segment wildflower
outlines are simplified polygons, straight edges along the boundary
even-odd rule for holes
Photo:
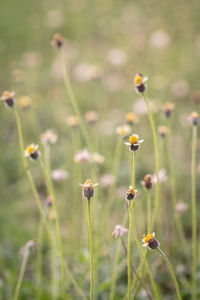
[[[128,144],[127,141],[125,144],[129,146],[130,151],[136,151],[140,148],[140,144],[143,143],[144,140],[142,139],[143,140],[139,140],[139,136],[137,134],[133,134],[135,135],[130,136]]]
[[[5,101],[3,102],[7,105],[5,106],[12,107],[14,106],[16,101],[15,101],[14,97],[15,93],[14,92],[4,91],[1,97],[0,96],[0,101]]]
[[[168,130],[166,126],[159,126],[158,128],[158,132],[159,134],[162,138],[166,137]]]
[[[125,52],[120,49],[116,48],[111,49],[108,53],[107,58],[109,62],[113,65],[119,67],[117,66],[121,66],[125,64],[127,60],[127,56]]]
[[[160,245],[159,241],[155,239],[155,234],[154,231],[151,235],[150,233],[145,236],[144,237],[142,241],[144,243],[143,246],[145,247],[149,246],[148,247],[152,250],[156,249],[160,247]]]
[[[116,128],[116,132],[119,136],[120,138],[124,139],[130,134],[131,130],[130,126],[128,125],[123,125],[121,126],[120,126]]]
[[[143,186],[147,189],[151,189],[153,184],[152,177],[150,174],[147,174],[146,176],[145,174],[144,181],[141,182]]]
[[[128,113],[127,114],[125,119],[127,124],[128,123],[130,125],[132,125],[138,123],[138,118],[135,113],[131,112],[130,112]]]
[[[64,43],[65,39],[58,33],[56,33],[53,37],[53,39],[51,43],[52,45],[53,46],[58,49],[62,47]]]
[[[48,207],[51,207],[52,205],[52,198],[50,196],[46,198],[46,203]]]
[[[172,111],[173,111],[175,106],[174,103],[170,102],[166,102],[163,107],[163,112],[165,116],[165,117],[169,118],[171,115]]]
[[[103,164],[105,160],[105,157],[99,153],[97,152],[96,152],[92,154],[91,157],[91,162],[95,163],[99,165]]]
[[[129,188],[127,192],[126,193],[126,200],[130,200],[129,201],[134,199],[136,195],[136,191],[137,192],[133,187],[134,186],[129,186]]]
[[[144,93],[145,92],[147,87],[146,82],[148,79],[148,77],[142,77],[144,76],[140,73],[136,75],[134,79],[134,83],[136,92],[140,94],[140,93]]]
[[[116,237],[114,238],[122,237],[126,234],[128,233],[128,229],[127,229],[120,225],[116,225],[112,233],[112,236]]]
[[[94,65],[86,64],[88,63],[84,63],[76,66],[74,70],[74,75],[75,79],[79,82],[85,82],[97,79],[101,76],[101,71],[98,66]]]
[[[168,178],[166,169],[162,168],[163,169],[160,169],[158,174],[159,180],[160,183],[165,182]],[[155,184],[157,183],[157,177],[155,173],[152,177],[152,181],[154,185]]]
[[[31,145],[28,145],[24,153],[25,158],[26,157],[30,157],[35,160],[36,159],[40,156],[40,152],[38,150],[38,145],[34,144],[29,144]]]
[[[192,112],[189,116],[189,120],[191,124],[191,125],[196,126],[198,125],[200,120],[199,115],[198,113],[194,111],[195,112]]]
[[[100,179],[101,186],[105,188],[106,188],[114,184],[115,180],[115,176],[111,174],[104,174]]]
[[[178,213],[183,214],[187,211],[188,207],[187,203],[182,202],[178,202],[176,206],[176,210]]]
[[[30,108],[31,106],[31,98],[28,96],[22,96],[24,97],[20,97],[18,100],[19,106],[24,110],[26,110]]]
[[[55,133],[50,130],[48,130],[42,134],[41,137],[41,143],[44,145],[51,144],[55,144],[58,138],[58,137]]]
[[[78,119],[77,116],[71,115],[72,116],[68,116],[66,120],[67,125],[71,127],[77,127],[79,122],[78,123]]]
[[[95,111],[88,111],[87,113],[86,111],[84,118],[85,116],[85,121],[90,124],[91,124],[91,125],[96,123],[98,119],[98,117],[99,117],[97,112]]]
[[[29,254],[29,250],[35,246],[35,242],[33,240],[29,240],[25,245],[20,251],[20,253],[23,257],[24,256]]]
[[[78,184],[83,187],[83,197],[89,200],[91,198],[94,196],[94,190],[93,188],[98,185],[98,183],[94,184],[92,181],[93,180],[87,179],[84,184]]]
[[[74,161],[77,162],[81,162],[81,163],[85,162],[89,162],[91,158],[91,156],[90,152],[86,149],[85,149],[81,151],[76,152],[78,153],[74,156]]]
[[[69,175],[68,175],[67,171],[66,171],[63,169],[56,169],[52,171],[51,174],[53,180],[56,181],[62,181],[66,179]]]

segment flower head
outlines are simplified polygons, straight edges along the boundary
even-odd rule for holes
[[[74,161],[78,163],[90,162],[89,161],[91,160],[91,156],[90,152],[86,149],[81,150],[83,151],[78,151],[76,155],[74,157]]]
[[[73,115],[69,116],[68,116],[66,120],[67,125],[71,127],[77,127],[79,123],[77,116]]]
[[[52,46],[53,46],[58,49],[62,47],[64,43],[65,39],[60,35],[62,34],[57,33],[55,35],[54,33],[53,40],[51,42]]]
[[[170,102],[166,102],[163,107],[163,112],[165,116],[165,117],[169,118],[171,115],[172,111],[173,111],[175,106],[174,103]]]
[[[143,242],[143,246],[145,247],[149,246],[148,247],[152,250],[156,249],[160,247],[160,245],[159,241],[155,239],[155,233],[153,232],[152,234],[150,233],[145,236],[144,237],[142,241]]]
[[[88,111],[87,113],[86,111],[84,118],[85,116],[85,121],[90,124],[92,125],[96,123],[97,122],[99,117],[97,112],[95,111]]]
[[[130,151],[137,151],[139,149],[141,142],[142,144],[144,140],[143,139],[139,140],[139,136],[137,134],[133,134],[135,135],[130,136],[128,144],[127,141],[125,144],[129,146]]]
[[[123,125],[121,126],[120,126],[116,128],[116,132],[119,136],[119,137],[123,139],[128,138],[126,137],[130,134],[131,130],[130,126],[128,125]]]
[[[26,157],[29,157],[35,160],[36,159],[39,157],[40,153],[38,150],[38,145],[34,144],[29,144],[31,145],[28,145],[24,153],[25,158]]]
[[[103,164],[105,160],[105,157],[99,153],[98,152],[94,152],[93,154],[92,152],[91,158],[91,162],[94,163],[98,164],[99,165]]]
[[[18,101],[20,107],[24,110],[28,110],[31,106],[31,98],[28,96],[23,96],[19,98]]]
[[[144,93],[145,92],[147,87],[146,82],[148,79],[148,77],[142,77],[144,76],[140,73],[136,74],[136,75],[134,79],[134,83],[136,91],[136,92],[140,94],[140,93]]]
[[[186,213],[186,212],[188,209],[188,204],[183,202],[179,202],[177,203],[175,208],[178,213],[182,214]]]
[[[7,105],[5,106],[12,107],[14,106],[16,102],[14,98],[15,93],[14,92],[4,91],[1,97],[0,96],[0,101],[5,101],[3,102]]]
[[[191,124],[191,125],[196,126],[198,125],[200,121],[199,114],[195,111],[193,112],[189,115],[189,120]]]
[[[89,200],[91,198],[94,196],[94,190],[93,188],[98,185],[98,183],[94,184],[92,181],[93,180],[87,179],[84,184],[78,184],[83,187],[83,197]]]
[[[138,123],[138,118],[134,112],[131,112],[127,113],[127,114],[125,118],[127,124],[128,123],[130,125],[132,125]]]
[[[137,190],[134,189],[133,186],[129,186],[129,188],[127,192],[126,193],[126,200],[130,200],[129,201],[134,199],[136,195]]]
[[[49,130],[48,130],[42,134],[41,137],[41,143],[44,145],[51,144],[55,144],[58,138],[58,137],[53,131]]]
[[[124,226],[118,225],[116,225],[112,233],[112,236],[116,237],[114,238],[122,237],[126,234],[128,233],[128,229],[123,227]]]
[[[56,169],[52,171],[51,174],[53,180],[56,181],[62,181],[66,179],[69,175],[68,172],[63,169]]]
[[[162,138],[166,137],[168,130],[169,129],[165,126],[159,126],[158,128],[158,132],[159,134]]]
[[[150,174],[146,174],[143,181],[141,182],[143,186],[147,189],[151,189],[153,184],[152,176]]]

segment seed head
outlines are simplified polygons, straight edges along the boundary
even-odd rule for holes
[[[136,195],[136,191],[137,192],[133,187],[134,186],[129,186],[129,188],[127,192],[126,193],[126,200],[129,200],[130,201],[134,199]]]
[[[147,189],[151,189],[153,184],[152,177],[150,174],[146,174],[144,178],[144,181],[142,181],[142,185]]]

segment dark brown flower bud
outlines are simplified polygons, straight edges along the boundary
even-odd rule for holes
[[[152,176],[150,174],[146,174],[148,175],[145,175],[144,180],[144,185],[146,189],[151,189],[152,187],[152,183],[153,185],[152,180]]]
[[[63,46],[65,40],[64,39],[59,33],[56,33],[53,38],[52,43],[53,46],[59,49],[60,48]]]
[[[166,102],[163,107],[163,112],[166,118],[167,116],[167,118],[171,117],[171,114],[174,109],[175,106],[174,103],[168,102]]]
[[[1,101],[5,101],[3,102],[7,105],[5,106],[12,107],[14,106],[16,102],[14,98],[14,92],[4,91],[0,99]]]
[[[136,195],[136,192],[132,186],[129,186],[129,188],[127,192],[126,193],[126,200],[130,201],[134,199]]]
[[[192,112],[189,116],[189,120],[191,124],[191,125],[196,126],[198,125],[200,120],[199,115],[198,113],[194,111],[195,112]]]
[[[94,195],[94,190],[93,188],[97,185],[99,184],[95,184],[91,181],[93,180],[87,179],[89,180],[86,180],[84,184],[80,184],[83,188],[83,197],[87,199],[91,199]]]

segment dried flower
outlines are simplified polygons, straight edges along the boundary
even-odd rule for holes
[[[74,157],[74,161],[79,163],[79,162],[83,163],[84,162],[89,162],[91,158],[91,156],[90,152],[86,149],[85,149],[81,151],[78,151],[76,155]]]
[[[58,49],[62,47],[64,43],[65,39],[60,35],[62,34],[56,33],[53,37],[53,39],[51,43],[54,47]]]
[[[49,130],[48,130],[42,134],[41,135],[41,143],[44,145],[51,144],[55,144],[58,138],[58,137],[53,131]]]
[[[144,93],[146,91],[147,87],[146,82],[148,79],[148,77],[143,77],[143,76],[140,72],[138,75],[137,73],[134,79],[134,84],[136,92],[140,94],[140,93]]]
[[[139,136],[136,134],[135,134],[131,136],[130,135],[129,142],[126,142],[125,145],[128,145],[131,152],[132,151],[136,151],[140,148],[140,144],[143,143],[144,140],[142,139],[143,140],[139,140]]]
[[[163,112],[165,116],[165,117],[169,118],[171,115],[172,111],[173,111],[175,106],[174,103],[170,102],[166,102],[163,106]]]
[[[158,132],[161,137],[164,138],[166,137],[168,130],[169,129],[165,126],[159,126],[158,128]]]
[[[3,102],[7,105],[5,106],[12,107],[14,106],[16,102],[14,98],[15,93],[14,92],[4,91],[1,97],[0,96],[0,101],[5,101]]]
[[[188,207],[188,204],[183,202],[178,202],[176,206],[176,211],[181,214],[183,214],[187,211]]]
[[[198,125],[200,120],[199,115],[198,113],[194,111],[195,112],[192,112],[189,116],[189,120],[191,124],[191,125],[196,126]]]
[[[148,247],[152,250],[156,249],[160,247],[160,245],[159,241],[155,239],[155,234],[154,231],[151,235],[150,233],[145,236],[144,237],[142,241],[144,243],[143,246],[145,247],[149,246]]]
[[[53,180],[56,181],[62,181],[66,179],[69,175],[68,176],[68,172],[63,169],[56,169],[52,171],[51,174]]]
[[[136,195],[136,191],[137,192],[133,187],[134,186],[129,186],[129,188],[127,192],[126,193],[126,198],[125,196],[126,200],[130,200],[129,201],[134,199]]]
[[[146,176],[145,174],[144,181],[141,182],[143,186],[147,189],[151,189],[153,184],[152,177],[150,174],[147,174]]]
[[[120,237],[120,238],[124,236],[124,235],[128,233],[128,229],[127,229],[120,225],[116,225],[112,233],[112,237],[113,236],[116,238]]]
[[[105,157],[99,153],[97,152],[93,153],[92,152],[91,158],[91,162],[94,163],[99,164],[100,165],[104,163],[105,159]]]
[[[95,184],[91,181],[93,180],[87,179],[84,184],[78,184],[83,187],[83,197],[89,200],[90,199],[94,196],[94,190],[93,188],[99,184],[97,183]]]
[[[89,111],[85,113],[85,121],[90,124],[92,125],[96,123],[97,122],[99,117],[97,112],[95,111]]]
[[[132,125],[138,123],[138,119],[139,120],[135,113],[134,112],[131,112],[127,113],[127,114],[125,119],[127,124],[128,123],[130,125]]]
[[[72,116],[68,116],[66,120],[67,125],[71,127],[77,127],[79,123],[77,116],[71,115]]]
[[[28,96],[22,96],[24,97],[20,97],[18,100],[19,106],[24,110],[26,110],[30,108],[31,106],[31,98]]]
[[[40,152],[38,150],[38,145],[34,144],[29,144],[31,145],[28,145],[24,153],[25,158],[26,157],[29,157],[35,160],[36,159],[40,156]]]
[[[119,136],[120,138],[124,139],[130,134],[131,130],[130,126],[126,125],[121,125],[123,126],[120,126],[116,128],[116,132]]]

